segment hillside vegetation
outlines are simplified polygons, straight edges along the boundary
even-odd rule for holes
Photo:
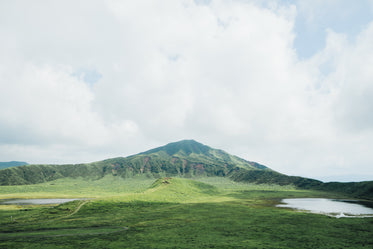
[[[82,178],[63,178],[49,182],[32,185],[0,186],[0,198],[31,197],[90,197],[90,199],[79,200],[55,206],[0,206],[0,248],[181,248],[371,248],[373,244],[371,233],[373,226],[372,219],[337,219],[322,215],[294,211],[275,207],[282,198],[307,197],[317,197],[340,198],[345,196],[311,190],[300,190],[288,185],[284,186],[236,182],[227,177],[199,177],[191,179],[175,177],[165,177],[156,179],[143,175],[125,179],[117,176],[109,175],[97,180],[89,180]]]
[[[373,181],[357,182],[344,183],[334,182],[324,183],[320,181],[312,179],[295,176],[290,176],[286,175],[273,171],[261,171],[255,170],[249,171],[245,169],[240,168],[233,172],[230,176],[232,180],[240,182],[245,182],[259,184],[268,184],[287,185],[291,185],[300,189],[311,189],[316,190],[333,192],[347,194],[352,197],[359,198],[368,199],[373,200]]]
[[[233,169],[238,167],[250,170],[270,170],[269,168],[254,162],[250,162],[227,153],[221,150],[216,150],[192,140],[185,140],[180,142],[170,144],[132,156],[115,158],[87,164],[51,165],[31,165],[5,169],[0,171],[0,185],[15,185],[32,184],[50,181],[66,177],[83,177],[89,179],[98,179],[108,175],[118,176],[124,178],[129,178],[138,175],[146,175],[154,177],[177,176],[185,177],[206,176],[226,176]]]
[[[131,156],[114,158],[92,163],[86,164],[52,165],[31,165],[8,168],[0,170],[0,185],[27,185],[48,182],[65,178],[82,178],[88,180],[97,180],[109,176],[117,177],[123,179],[129,179],[135,177],[142,176],[150,178],[171,177],[182,177],[186,178],[201,177],[228,177],[237,182],[245,182],[259,184],[290,185],[302,189],[310,189],[345,193],[353,197],[369,199],[373,199],[373,181],[357,183],[324,183],[320,181],[307,178],[285,175],[272,170],[266,166],[253,162],[247,161],[236,156],[231,155],[221,150],[215,149],[192,140],[183,140],[183,141],[172,143]]]
[[[352,183],[323,183],[316,180],[280,174],[260,164],[244,160],[220,150],[216,150],[191,140],[174,143],[125,158],[115,158],[88,164],[64,165],[31,165],[7,168],[0,171],[0,202],[4,199],[27,198],[77,198],[78,200],[58,205],[0,205],[0,248],[277,248],[373,248],[373,225],[372,218],[345,218],[337,219],[325,215],[302,212],[276,207],[283,198],[330,198],[347,199],[352,196],[372,199],[372,182]]]

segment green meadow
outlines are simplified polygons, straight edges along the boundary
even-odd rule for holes
[[[225,177],[211,177],[187,179],[183,178],[161,178],[157,179],[143,175],[126,179],[109,175],[97,180],[89,180],[82,178],[65,178],[33,185],[0,186],[0,199],[25,198],[80,198],[84,199],[58,205],[0,205],[0,248],[188,248],[373,248],[373,218],[336,218],[275,207],[283,198],[298,197],[312,197],[343,198],[344,196],[325,192],[297,189],[291,186],[263,185],[235,182]]]

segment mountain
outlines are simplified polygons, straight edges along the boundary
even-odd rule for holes
[[[0,162],[0,169],[2,169],[10,167],[19,166],[28,165],[28,163],[26,162],[15,161],[12,161],[8,162]]]
[[[317,180],[295,176],[290,176],[274,171],[267,167],[255,162],[248,161],[220,150],[209,147],[193,140],[182,140],[184,141],[175,142],[134,155],[127,157],[121,157],[85,164],[45,165],[28,165],[8,168],[0,170],[0,185],[20,185],[40,183],[54,180],[66,177],[81,177],[91,180],[97,180],[107,175],[111,175],[124,178],[130,178],[137,175],[144,175],[157,178],[175,176],[187,178],[206,176],[228,177],[233,180],[239,182],[245,182],[257,184],[291,185],[303,189],[313,189],[325,191],[340,192],[348,194],[355,197],[373,199],[373,181],[356,183],[324,183]]]
[[[244,168],[251,170],[270,170],[269,168],[263,165],[253,162],[245,160],[236,156],[231,155],[222,150],[214,149],[210,147],[197,142],[193,140],[184,140],[182,141],[168,144],[164,146],[160,147],[138,154],[137,156],[149,156],[152,158],[160,157],[170,159],[175,162],[179,160],[184,161],[197,163],[201,163],[206,165],[215,166],[225,166],[223,167],[229,169],[234,166]]]
[[[263,165],[253,162],[247,161],[236,156],[231,155],[221,150],[214,149],[210,147],[197,142],[193,140],[184,140],[178,142],[172,143],[131,156],[124,158],[115,158],[96,163],[96,165],[104,165],[103,170],[106,174],[109,170],[114,175],[125,177],[130,177],[137,174],[148,174],[156,177],[167,176],[193,177],[198,176],[227,176],[233,169],[242,168],[248,170],[257,170],[270,171],[272,170]]]
[[[66,177],[82,177],[90,179],[98,179],[108,174],[125,178],[141,174],[145,174],[153,177],[176,176],[184,177],[207,176],[226,176],[234,171],[239,169],[267,171],[272,171],[265,166],[254,162],[247,161],[236,156],[231,155],[221,150],[215,149],[192,140],[185,140],[172,143],[131,156],[114,158],[92,163],[86,164],[46,165],[30,165],[0,170],[0,185],[15,185],[32,184],[44,182]]]

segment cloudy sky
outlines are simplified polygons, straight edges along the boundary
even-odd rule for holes
[[[325,180],[373,180],[373,2],[369,0],[352,1],[348,0],[193,0],[149,0],[123,1],[109,0],[21,1],[0,1],[0,161],[18,160],[33,163],[73,163],[90,162],[118,156],[126,156],[182,139],[191,139],[265,165],[279,172]]]

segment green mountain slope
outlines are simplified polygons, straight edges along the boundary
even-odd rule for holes
[[[274,171],[263,165],[245,160],[236,156],[231,155],[221,150],[215,149],[192,140],[184,140],[178,142],[172,143],[131,156],[114,158],[92,163],[86,164],[52,165],[30,165],[7,168],[0,170],[0,185],[20,185],[40,183],[68,177],[73,178],[81,177],[91,180],[97,180],[109,175],[120,178],[130,178],[140,175],[144,175],[152,178],[169,177],[174,176],[188,178],[206,176],[211,176],[228,177],[237,182],[246,182],[258,184],[292,185],[298,188],[305,189],[311,189],[345,193],[355,197],[373,199],[373,181],[357,183],[325,183],[312,179],[285,175]]]
[[[331,182],[325,183],[318,187],[318,189],[323,191],[338,192],[344,193],[355,197],[369,199],[373,200],[373,181],[364,181],[362,182],[353,182],[345,183],[335,182]]]
[[[296,176],[290,176],[286,175],[273,171],[265,171],[253,170],[249,171],[245,169],[240,168],[232,171],[229,177],[233,180],[237,182],[245,182],[259,184],[293,185],[298,188],[303,189],[308,189],[332,192],[341,193],[349,195],[352,197],[360,198],[369,199],[373,200],[373,181],[355,182],[346,183],[334,182],[323,183],[323,182],[313,179]]]
[[[60,178],[69,177],[84,177],[90,179],[97,179],[103,177],[102,168],[97,166],[93,164],[78,164],[76,165],[31,165],[8,168],[0,170],[0,185],[22,185],[40,183],[55,180]]]
[[[304,189],[310,189],[318,187],[323,184],[322,182],[314,179],[307,178],[296,176],[290,176],[273,171],[261,171],[257,170],[249,171],[245,169],[237,169],[231,173],[230,176],[231,179],[238,182],[248,182],[258,184],[265,184],[288,185],[293,185],[296,187]]]
[[[147,151],[139,154],[140,155],[147,155],[151,156],[158,155],[165,157],[171,157],[180,159],[184,159],[189,161],[200,162],[204,162],[210,164],[222,164],[233,165],[244,168],[248,169],[271,170],[263,165],[261,165],[255,162],[250,162],[236,156],[231,155],[222,150],[214,149],[193,140],[184,140],[182,141],[168,144],[164,146]]]
[[[268,168],[255,162],[250,162],[235,156],[229,154],[221,150],[214,149],[193,140],[184,140],[182,141],[168,144],[133,156],[114,158],[88,164],[50,165],[30,165],[0,170],[0,185],[15,185],[32,184],[55,180],[60,178],[69,177],[83,177],[89,179],[99,179],[106,175],[111,175],[126,178],[144,174],[154,177],[179,176],[184,177],[207,176],[227,176],[233,169],[240,168],[251,170],[272,171]]]
[[[143,192],[143,196],[149,199],[161,200],[170,202],[175,201],[196,200],[202,198],[202,199],[208,197],[215,196],[219,194],[219,189],[211,185],[197,181],[189,179],[182,178],[164,177],[156,180],[150,187],[147,191]]]

